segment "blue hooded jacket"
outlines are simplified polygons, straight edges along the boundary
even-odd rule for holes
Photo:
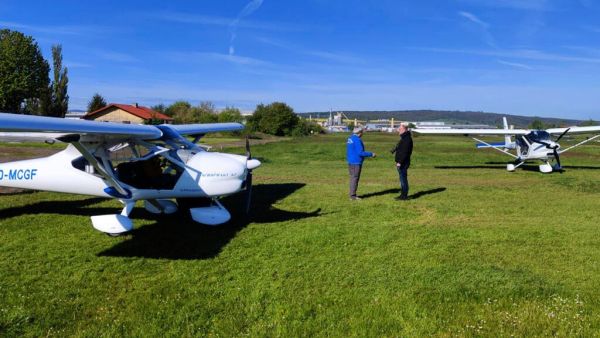
[[[359,138],[356,134],[352,134],[347,140],[347,160],[348,164],[355,165],[361,165],[365,157],[372,157],[374,153],[364,151],[364,145],[360,137]]]

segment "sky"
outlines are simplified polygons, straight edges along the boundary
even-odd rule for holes
[[[84,109],[95,92],[100,93],[108,102],[152,105],[183,100],[196,104],[202,101],[211,101],[218,107],[233,106],[249,112],[259,103],[286,102],[298,112],[338,110],[400,110],[423,109],[466,110],[535,116],[600,120],[600,0],[429,0],[415,1],[393,0],[303,0],[71,1],[52,1],[0,0],[0,27],[20,31],[35,38],[47,60],[51,60],[51,45],[61,44],[69,78],[70,109]]]

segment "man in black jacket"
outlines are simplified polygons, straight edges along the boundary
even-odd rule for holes
[[[399,175],[401,190],[401,195],[395,198],[399,200],[408,200],[408,195],[409,187],[407,175],[407,171],[410,165],[410,158],[412,153],[413,145],[411,134],[406,123],[401,123],[401,124],[398,130],[400,136],[400,140],[392,151],[395,155],[396,167]]]

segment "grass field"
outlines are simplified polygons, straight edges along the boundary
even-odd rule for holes
[[[194,224],[185,213],[172,217],[155,217],[138,208],[131,214],[137,229],[130,235],[113,239],[93,230],[88,216],[116,212],[121,208],[118,202],[89,197],[40,192],[0,195],[0,336],[426,336],[596,336],[600,330],[600,237],[598,212],[600,208],[600,145],[587,145],[561,157],[566,172],[543,175],[533,166],[511,173],[505,171],[505,157],[490,150],[475,150],[472,142],[460,137],[416,137],[413,163],[409,173],[413,200],[396,202],[398,180],[390,150],[398,136],[369,134],[364,137],[367,148],[381,155],[365,163],[359,189],[363,201],[348,201],[344,135],[327,135],[255,146],[252,153],[264,162],[255,172],[255,196],[252,220],[248,222],[242,217],[237,197],[226,198],[224,204],[235,214],[233,223],[215,228]]]

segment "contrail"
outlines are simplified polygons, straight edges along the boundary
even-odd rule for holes
[[[255,11],[260,8],[264,0],[251,0],[243,9],[238,15],[234,21],[230,25],[230,38],[229,55],[233,55],[235,53],[234,42],[236,38],[237,32],[237,27],[241,19],[251,14]]]

